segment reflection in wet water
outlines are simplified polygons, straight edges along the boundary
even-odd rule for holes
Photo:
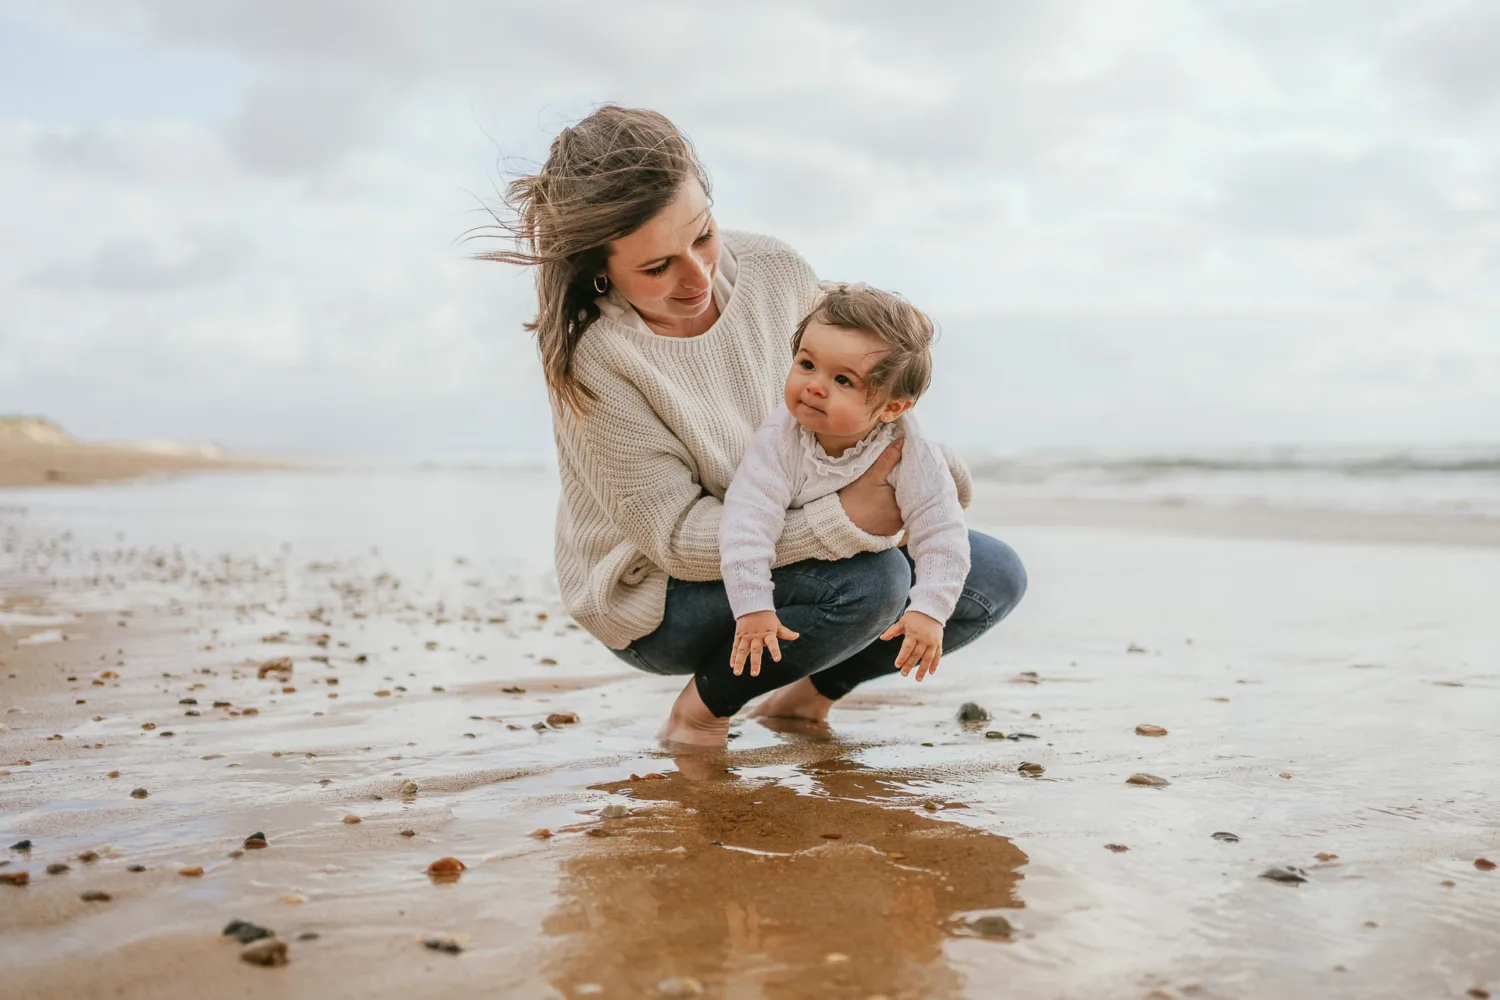
[[[721,755],[678,758],[679,770],[667,776],[595,786],[634,799],[629,817],[603,821],[609,838],[581,842],[578,852],[564,863],[560,906],[545,920],[545,932],[560,938],[551,981],[567,996],[598,983],[608,996],[650,992],[665,979],[698,979],[710,995],[791,998],[844,996],[939,997],[960,995],[963,977],[945,961],[945,942],[979,911],[1021,907],[1017,886],[1027,857],[1009,839],[939,819],[927,811],[941,807],[919,796],[892,774],[867,768],[842,755],[794,768],[811,786],[810,794],[742,766],[729,772]]]

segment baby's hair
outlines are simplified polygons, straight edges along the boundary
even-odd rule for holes
[[[881,341],[888,348],[866,377],[867,391],[872,398],[883,391],[886,399],[918,399],[928,388],[931,378],[930,347],[935,338],[935,328],[930,318],[898,294],[874,288],[861,282],[834,285],[826,291],[796,329],[791,344],[794,355],[798,352],[807,326],[815,320],[834,326],[861,331]]]

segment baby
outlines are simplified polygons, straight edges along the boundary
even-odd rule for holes
[[[931,319],[897,295],[859,284],[832,286],[799,325],[792,339],[794,358],[784,389],[785,407],[773,411],[753,439],[726,493],[720,531],[722,575],[737,625],[730,667],[739,676],[748,657],[752,676],[759,674],[763,647],[779,662],[779,641],[798,638],[776,617],[771,569],[787,511],[837,491],[862,475],[894,439],[905,436],[901,460],[888,479],[901,512],[916,573],[906,613],[880,636],[885,640],[906,636],[894,663],[905,677],[915,667],[918,681],[938,668],[944,625],[953,611],[969,569],[969,540],[955,485],[943,455],[922,434],[910,410],[930,382]]]

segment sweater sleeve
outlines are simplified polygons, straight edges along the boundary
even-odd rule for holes
[[[785,429],[773,415],[754,437],[725,493],[719,534],[722,576],[732,612],[736,618],[755,612],[774,609],[771,569],[792,496],[792,480],[779,443]]]
[[[914,563],[915,581],[910,592],[908,607],[945,624],[952,614],[970,569],[970,544],[955,479],[944,452],[912,431],[908,424],[910,440],[893,475],[896,495],[908,531],[907,546]]]
[[[558,410],[558,419],[575,424],[582,479],[619,530],[640,552],[672,577],[693,582],[721,579],[719,532],[724,503],[706,492],[694,474],[688,450],[664,424],[638,390],[624,378],[601,367],[590,372],[589,383],[599,397],[581,419]],[[836,492],[788,513],[774,552],[777,566],[808,559],[839,560],[864,551],[878,551],[891,547],[892,539],[863,532],[847,517]]]

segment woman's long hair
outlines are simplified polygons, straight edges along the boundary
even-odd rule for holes
[[[499,229],[514,241],[516,249],[477,253],[474,258],[535,267],[539,311],[525,329],[535,332],[549,392],[580,416],[596,395],[576,378],[573,362],[580,339],[599,314],[593,280],[606,269],[610,243],[637,230],[674,200],[686,179],[697,178],[707,194],[710,182],[689,141],[666,117],[654,111],[605,105],[555,137],[541,172],[511,179],[504,192],[505,215],[491,211]]]

